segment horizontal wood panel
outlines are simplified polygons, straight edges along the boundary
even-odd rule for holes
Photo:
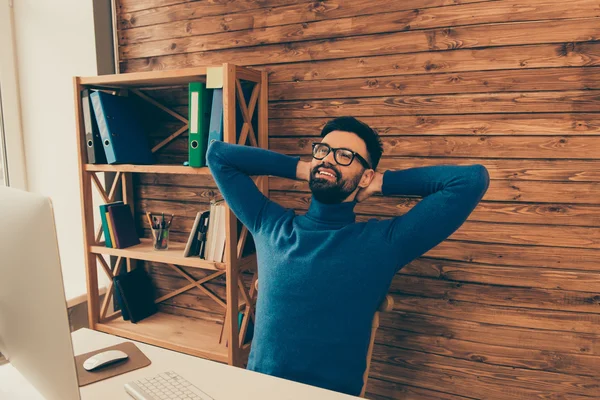
[[[538,22],[490,25],[414,32],[405,32],[327,40],[311,41],[236,48],[213,51],[206,51],[209,44],[201,42],[195,46],[191,45],[186,48],[177,47],[176,43],[155,43],[153,48],[147,51],[124,54],[122,60],[133,58],[156,56],[165,57],[184,52],[190,54],[181,54],[181,58],[174,58],[169,61],[179,67],[222,63],[234,59],[240,65],[272,64],[294,62],[389,54],[409,53],[436,50],[453,50],[459,48],[471,48],[539,43],[557,43],[598,40],[599,31],[591,31],[588,27],[594,20],[568,20],[556,22]],[[126,65],[122,70],[128,71],[133,69]],[[157,59],[151,62],[161,64],[161,60]],[[141,70],[139,64],[134,70]],[[187,58],[187,63],[180,61]]]
[[[352,115],[356,117],[380,115],[449,114],[459,114],[545,112],[593,112],[598,110],[600,99],[599,91],[562,91],[560,92],[542,92],[475,94],[431,95],[398,96],[386,97],[364,98],[350,98],[327,100],[292,101],[280,102],[271,102],[269,106],[269,115],[274,118],[335,117],[345,115]]]
[[[563,289],[559,290],[534,288],[524,288],[513,286],[500,286],[458,282],[450,282],[431,278],[403,275],[399,275],[394,278],[389,292],[426,298],[433,298],[445,300],[453,300],[502,306],[514,308],[531,308],[562,311],[574,311],[582,313],[600,314],[600,279],[598,280],[595,292],[576,292]],[[480,295],[485,292],[485,296]]]
[[[503,325],[501,320],[489,322],[462,320],[460,315],[433,313],[406,312],[394,310],[396,311],[381,313],[381,329],[393,330],[397,329],[440,337],[482,344],[519,349],[542,350],[553,353],[595,356],[600,356],[600,335],[592,333],[582,333],[560,330],[545,330]],[[494,307],[481,310],[494,312]]]
[[[527,267],[517,267],[494,265],[486,265],[421,257],[404,266],[398,275],[424,276],[452,282],[466,282],[495,285],[566,290],[598,293],[600,289],[600,279],[596,272],[562,270],[558,269]]]
[[[268,71],[270,83],[316,79],[335,79],[405,74],[424,74],[436,72],[453,72],[487,70],[516,69],[575,66],[600,66],[600,44],[592,42],[575,43],[570,41],[556,44],[537,44],[517,46],[507,46],[467,49],[458,49],[448,52],[437,51],[396,54],[354,56],[340,59],[316,60],[301,60],[294,63],[286,63],[285,59],[276,63],[271,60],[269,64],[259,60],[236,57],[236,62],[241,65],[254,66]],[[139,59],[121,61],[121,71],[145,71],[157,69],[167,69],[184,68],[204,63],[225,62],[226,58],[209,59],[212,53],[197,53],[193,55],[180,55]]]
[[[585,227],[542,225],[536,225],[493,223],[468,221],[450,237],[456,240],[495,243],[526,245],[596,249],[600,249],[600,230],[596,227]],[[559,251],[556,247],[553,251]]]
[[[399,294],[392,294],[394,301],[394,310],[441,316],[450,315],[457,319],[526,328],[598,334],[600,327],[600,315],[594,314],[549,310],[500,306],[447,299],[437,299]]]
[[[429,94],[516,92],[569,90],[580,89],[600,89],[600,68],[578,68],[557,68],[538,70],[531,69],[432,74],[372,77],[368,78],[358,78],[275,83],[269,86],[269,97],[271,101],[370,97],[404,95]]]
[[[118,17],[118,21],[119,32],[136,27],[186,20],[190,20],[210,16],[227,15],[251,11],[254,13],[259,13],[261,8],[268,7],[272,7],[279,8],[291,4],[302,2],[304,0],[246,0],[230,2],[208,2],[193,0],[168,0],[168,2],[160,0],[120,0],[121,3],[125,2]],[[151,7],[146,6],[149,1],[156,3]]]
[[[600,44],[592,42],[568,43],[495,47],[471,49],[458,49],[448,52],[436,51],[355,57],[332,60],[326,60],[281,64],[268,64],[255,66],[268,71],[270,84],[316,80],[359,78],[367,78],[389,76],[478,71],[487,71],[568,67],[590,67],[599,65]],[[171,63],[176,62],[173,58],[166,58],[161,64],[169,69]],[[141,59],[136,68],[143,68],[147,62]]]
[[[473,114],[466,118],[460,115],[382,116],[374,117],[364,116],[360,119],[378,132],[379,136],[418,135],[485,135],[489,136],[520,135],[600,135],[600,114],[585,113],[571,114],[562,113],[554,114],[539,113],[541,114]],[[270,119],[270,138],[283,137],[311,136],[318,138],[323,127],[332,118],[326,117]],[[162,124],[148,129],[148,134],[151,139],[158,142],[183,126],[180,122]],[[182,133],[182,140],[187,139],[187,133]],[[588,175],[594,171],[587,171]]]
[[[429,95],[401,95],[395,92],[392,96],[363,97],[355,98],[346,96],[337,100],[333,93],[325,91],[321,97],[325,97],[329,100],[285,101],[270,101],[269,114],[271,118],[334,117],[348,112],[357,117],[391,115],[396,116],[410,114],[472,114],[510,112],[514,113],[533,112],[597,112],[600,95],[598,90],[547,91],[542,92],[526,92],[504,93],[500,92],[444,95],[439,94]],[[148,91],[155,99],[176,109],[184,105],[187,110],[188,97],[185,88],[179,88],[166,93]],[[588,83],[584,88],[598,87],[598,83]],[[468,112],[459,108],[466,106],[471,108]],[[433,83],[437,74],[428,79]],[[362,111],[355,112],[354,108],[362,107]],[[364,92],[364,96],[372,96],[372,93]],[[344,88],[343,83],[339,83],[337,87]],[[508,79],[517,82],[518,77]],[[587,76],[579,79],[588,80]],[[325,88],[328,82],[323,82]],[[538,75],[544,74],[538,71]]]
[[[446,390],[459,394],[468,393],[472,396],[482,396],[482,398],[509,399],[519,398],[524,399],[540,398],[542,396],[550,397],[559,392],[568,399],[587,400],[598,390],[598,380],[594,378],[522,369],[516,370],[512,368],[500,366],[492,366],[472,361],[463,360],[426,353],[376,345],[374,349],[374,360],[371,367],[373,375],[386,378],[400,383],[419,381],[420,385],[431,389]],[[384,360],[394,364],[382,364],[380,360]]]
[[[326,3],[333,11],[318,19],[312,18],[311,9],[315,8],[313,4],[254,10],[233,14],[220,18],[213,16],[146,27],[124,30],[120,36],[120,44],[127,51],[152,48],[150,44],[146,46],[130,46],[136,43],[164,41],[170,41],[180,47],[182,43],[181,38],[193,38],[197,41],[231,42],[234,47],[272,43],[283,41],[289,42],[393,32],[491,23],[531,21],[573,18],[582,18],[600,15],[600,9],[594,0],[573,0],[568,3],[557,3],[551,0],[509,0],[497,3],[492,7],[487,3],[466,4],[442,7],[394,11],[389,9],[389,2],[377,1],[367,5],[359,0],[349,1],[347,7],[337,8],[334,4]],[[385,9],[385,13],[372,13]],[[192,42],[183,42],[186,47]],[[360,7],[366,15],[361,15]]]
[[[508,180],[490,180],[488,191],[484,195],[483,199],[489,201],[536,202],[550,204],[548,201],[557,202],[568,202],[574,204],[598,204],[598,197],[596,194],[599,187],[599,183],[575,182],[562,182],[528,181],[516,182]],[[303,181],[291,180],[277,177],[269,178],[270,190],[287,191],[294,191],[309,192],[308,182]],[[548,197],[548,193],[552,193],[552,197]]]
[[[398,25],[392,21],[380,24],[381,15],[362,17],[369,20],[355,26],[350,20],[346,25],[333,28],[330,21],[322,21],[297,25],[280,26],[252,31],[225,32],[202,36],[202,40],[192,37],[179,38],[119,46],[120,59],[128,59],[232,49],[238,50],[251,48],[263,54],[276,52],[281,42],[297,51],[306,51],[313,55],[331,47],[322,45],[324,40],[335,45],[336,58],[357,56],[356,51],[366,56],[384,53],[404,53],[435,50],[449,50],[459,48],[526,44],[537,43],[553,43],[569,41],[590,41],[599,39],[600,30],[590,30],[592,19],[568,19],[557,21],[520,22],[501,24],[496,23],[447,28],[437,28],[415,31],[405,31],[406,23]],[[344,36],[337,36],[336,31],[341,31]],[[380,53],[373,53],[373,49],[381,49]],[[355,46],[353,50],[350,46],[350,42]],[[260,50],[255,48],[261,44]]]
[[[145,12],[135,12],[121,15],[119,22],[121,27],[120,31],[126,34],[137,29],[127,29],[132,28],[158,24],[152,32],[160,38],[183,36],[179,29],[182,23],[190,23],[195,28],[200,21],[210,24],[206,17],[211,17],[212,20],[219,20],[214,13],[226,13],[222,19],[228,23],[220,29],[211,30],[198,26],[204,33],[265,27],[356,16],[375,13],[383,7],[389,12],[437,7],[448,5],[485,2],[490,0],[405,0],[401,2],[390,2],[386,0],[373,0],[368,3],[355,0],[318,2],[297,0],[285,2],[261,2],[269,8],[259,9],[242,9],[238,1],[227,5],[227,10],[219,9],[215,3],[209,5],[199,2],[187,5],[181,5],[172,7],[156,8],[153,13]],[[248,17],[254,21],[251,25],[241,25],[239,21],[245,21]]]
[[[597,262],[600,256],[600,251],[593,249],[554,248],[486,243],[475,243],[446,240],[429,251],[426,255],[433,258],[496,265],[513,265],[585,271],[600,271],[600,266]]]
[[[203,211],[209,207],[209,202],[188,202],[168,201],[149,199],[147,200],[142,198],[136,201],[137,211],[144,215],[146,211],[157,212],[163,212],[171,214],[171,213],[179,217],[185,217],[191,219],[195,218],[198,211]]]
[[[563,204],[528,204],[524,203],[481,201],[469,216],[469,221],[477,221],[528,224],[563,225],[573,225],[593,227],[597,227],[599,223],[598,206],[594,206]],[[357,214],[378,215],[385,217],[391,217],[403,215],[415,206],[420,200],[409,198],[401,199],[397,197],[375,196],[357,204],[354,210]],[[268,198],[287,208],[292,208],[301,213],[305,212],[310,205],[311,193],[286,192],[272,191]]]
[[[369,376],[366,389],[365,398],[375,400],[386,400],[390,399],[399,400],[461,400],[473,399],[472,398],[449,394],[447,393],[404,384],[400,384],[378,379],[372,376]]]
[[[138,174],[135,176],[137,180],[136,183],[143,185],[152,185],[167,186],[171,185],[178,186],[184,186],[199,187],[217,189],[217,187],[212,175],[177,175],[155,174]],[[164,188],[165,191],[171,190],[168,188]],[[138,192],[142,188],[137,188]]]
[[[400,329],[390,329],[382,328],[377,331],[376,343],[383,345],[405,349],[419,351],[466,360],[475,361],[487,364],[554,372],[595,377],[597,376],[597,366],[600,362],[600,357],[596,356],[561,353],[539,349],[525,349],[492,345],[429,335]]]

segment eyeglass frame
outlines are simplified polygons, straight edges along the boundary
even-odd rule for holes
[[[356,157],[361,163],[365,168],[370,169],[372,168],[366,159],[362,157],[359,153],[347,148],[333,148],[326,143],[319,142],[321,143],[312,143],[312,157],[318,160],[321,160],[327,157],[327,155],[333,151],[334,159],[337,164],[344,166],[350,166]],[[337,159],[336,154],[337,150],[342,150],[349,151],[353,156],[351,160],[348,164],[341,164]],[[315,146],[326,146],[329,150],[325,156],[321,158],[317,158],[314,154],[315,150]]]

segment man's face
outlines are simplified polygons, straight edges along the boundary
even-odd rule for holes
[[[369,184],[362,178],[365,168],[356,156],[350,165],[344,166],[337,163],[334,158],[334,151],[332,150],[324,159],[320,160],[313,158],[311,162],[311,169],[309,182],[309,186],[315,198],[322,203],[333,204],[342,202],[356,190],[360,183],[361,187]],[[327,144],[332,148],[343,148],[351,150],[358,153],[366,160],[368,160],[366,146],[363,140],[354,133],[342,131],[332,131],[323,138],[321,142]]]

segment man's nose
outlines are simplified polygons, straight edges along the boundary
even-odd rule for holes
[[[336,160],[335,162],[334,151],[330,151],[327,155],[323,160],[323,162],[327,162],[332,165],[337,165],[337,164]]]

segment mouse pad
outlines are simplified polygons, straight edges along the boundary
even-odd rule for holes
[[[135,344],[131,342],[125,342],[120,344],[100,349],[87,353],[79,355],[75,357],[76,366],[79,384],[80,387],[137,369],[150,365],[151,361],[147,358]],[[88,371],[83,368],[83,364],[89,357],[108,350],[120,350],[127,354],[129,358],[99,368],[95,370]]]

